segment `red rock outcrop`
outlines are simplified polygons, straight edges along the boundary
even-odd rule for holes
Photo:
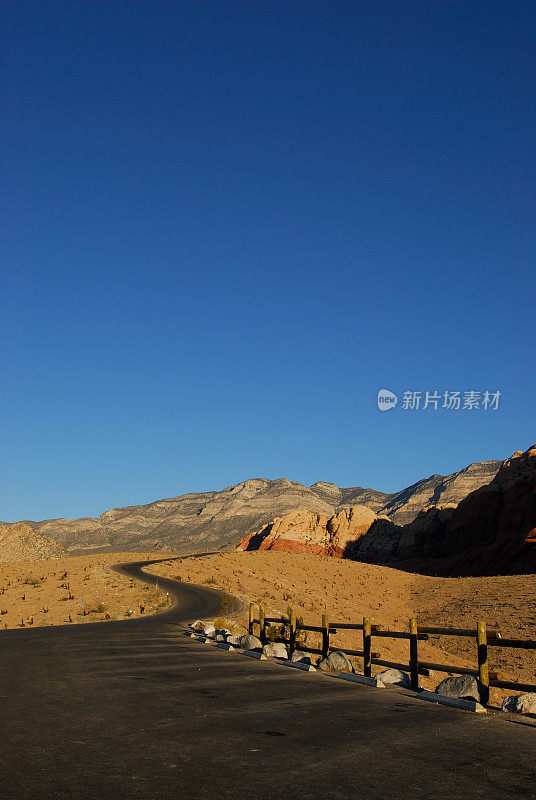
[[[354,543],[369,530],[372,524],[377,518],[376,514],[364,505],[345,508],[330,517],[324,514],[314,514],[301,509],[289,513],[281,517],[276,518],[258,531],[247,535],[237,545],[237,550],[282,550],[292,552],[301,552],[342,557],[350,543]]]
[[[292,552],[302,552],[314,554],[326,553],[326,532],[327,514],[314,514],[299,508],[281,517],[277,517],[271,522],[263,526],[259,531],[251,533],[238,542],[237,550],[280,550]]]

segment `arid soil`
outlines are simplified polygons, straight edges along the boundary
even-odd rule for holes
[[[246,602],[264,602],[267,616],[278,616],[292,606],[306,623],[320,625],[321,613],[328,613],[331,622],[360,622],[365,615],[390,630],[407,631],[410,617],[416,617],[421,625],[474,628],[478,619],[485,620],[489,628],[499,628],[504,638],[536,638],[536,577],[531,575],[467,578],[442,578],[423,576],[384,567],[322,556],[297,553],[253,551],[221,554],[199,558],[184,558],[150,566],[153,573],[226,590]],[[419,655],[423,661],[476,667],[476,643],[473,639],[435,635],[427,642],[419,642]],[[530,683],[536,683],[536,651],[490,648],[490,665],[508,676]],[[408,663],[408,641],[376,638],[372,646],[384,659]],[[342,648],[361,649],[361,633],[341,632],[332,638]],[[433,689],[446,674],[433,671],[429,678],[422,678],[422,686]],[[247,610],[230,621],[236,632],[246,631]],[[492,700],[497,701],[510,692],[492,690]],[[308,644],[315,646],[317,634],[308,633]],[[362,671],[362,662],[356,659],[356,666]]]
[[[144,614],[154,613],[167,605],[167,598],[157,589],[112,572],[108,565],[158,557],[146,554],[118,553],[56,558],[46,560],[9,562],[0,563],[0,629],[51,625],[84,623],[140,616],[142,607]]]

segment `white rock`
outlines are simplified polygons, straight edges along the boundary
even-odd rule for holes
[[[247,634],[240,637],[240,646],[245,650],[253,650],[262,649],[262,643],[257,637]]]
[[[310,665],[311,663],[310,655],[304,652],[297,650],[293,652],[290,660],[293,662],[297,662],[306,664]]]
[[[215,635],[215,630],[216,632],[215,626],[211,624],[208,624],[204,627],[203,632],[204,634],[211,637]]]
[[[409,688],[411,685],[410,677],[404,672],[398,669],[392,668],[376,674],[374,678],[385,686],[391,684],[397,685]]]
[[[225,641],[229,644],[235,646],[240,646],[241,642],[241,637],[236,635],[227,635]]]
[[[510,695],[502,702],[502,711],[524,714],[536,714],[536,693],[523,693],[518,695]]]
[[[287,660],[288,658],[288,652],[285,644],[281,643],[269,643],[263,646],[263,653],[266,657],[273,658],[281,658]]]
[[[489,690],[480,683],[475,676],[468,674],[458,676],[445,678],[438,685],[435,690],[436,693],[447,697],[458,699],[471,700],[486,705],[489,695]]]
[[[205,627],[206,623],[200,620],[198,620],[190,624],[190,628],[197,630],[201,630]]]
[[[323,670],[332,670],[342,672],[355,672],[354,668],[347,655],[341,651],[334,651],[329,654],[329,656],[321,661],[318,665],[318,669]]]

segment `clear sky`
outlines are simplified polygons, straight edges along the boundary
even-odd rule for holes
[[[2,30],[3,67],[2,358],[1,520],[96,515],[109,508],[233,484],[250,477],[288,477],[306,484],[321,480],[393,491],[433,473],[446,474],[477,460],[504,457],[535,442],[534,302],[535,298],[534,2],[443,2],[200,0],[69,2],[4,2]],[[499,409],[403,409],[402,392],[501,391]],[[375,396],[384,387],[401,397],[395,409],[380,413]]]

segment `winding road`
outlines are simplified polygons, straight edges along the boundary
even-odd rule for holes
[[[217,591],[159,578],[159,585],[174,597],[174,606],[165,613],[125,621],[9,631],[0,633],[0,695],[1,699],[0,790],[4,800],[142,799],[249,800],[280,798],[291,800],[493,800],[536,799],[536,728],[526,719],[497,714],[477,715],[426,703],[399,689],[376,690],[316,673],[306,673],[206,645],[184,636],[184,623],[198,617],[211,618],[219,614],[221,594]],[[154,583],[156,579],[140,570],[154,562],[140,562],[115,568],[139,579]]]

